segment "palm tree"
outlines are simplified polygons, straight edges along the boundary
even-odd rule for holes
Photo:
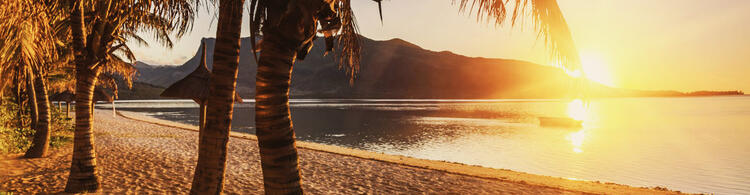
[[[27,91],[34,91],[33,95],[29,96],[32,101],[35,105],[36,111],[34,122],[32,128],[35,129],[34,137],[32,141],[32,145],[25,154],[25,157],[34,158],[45,156],[49,147],[50,133],[50,104],[46,87],[46,81],[41,74],[34,76],[33,72],[38,73],[42,71],[37,70],[35,71],[29,70],[31,78],[27,78],[32,85],[33,88],[28,88]]]
[[[92,109],[94,88],[101,73],[111,69],[115,72],[125,71],[133,65],[126,63],[120,58],[120,54],[134,62],[134,57],[127,44],[131,39],[146,44],[135,32],[139,31],[152,32],[155,36],[156,40],[165,45],[171,47],[170,33],[177,32],[177,37],[181,36],[190,29],[194,15],[191,4],[187,0],[155,1],[98,1],[74,0],[69,2],[72,43],[74,54],[76,86],[76,121],[73,156],[70,173],[65,191],[74,193],[99,191],[100,186],[96,168],[96,158],[93,141],[93,130]]]
[[[191,189],[191,194],[218,194],[222,193],[225,164],[226,160],[228,139],[232,116],[234,98],[239,61],[240,39],[243,0],[219,0],[219,14],[212,72],[209,81],[209,95],[206,101],[206,122],[204,130],[200,138],[198,160],[196,167]]]
[[[26,157],[34,158],[41,157],[46,154],[49,145],[50,129],[50,106],[47,93],[45,68],[49,68],[50,64],[57,60],[57,48],[60,44],[57,35],[60,31],[57,27],[63,22],[63,18],[59,16],[60,9],[52,2],[44,2],[24,0],[10,2],[0,10],[0,17],[4,22],[0,27],[0,36],[5,37],[0,42],[0,73],[4,76],[19,78],[21,75],[25,75],[26,90],[28,94],[31,119],[31,126],[35,131],[32,145],[26,153]],[[5,79],[0,86],[5,86],[9,80]],[[20,78],[13,83],[20,84]]]
[[[321,31],[326,35],[327,43],[331,43],[333,32],[343,28],[342,34],[338,36],[340,44],[345,44],[342,56],[350,62],[347,71],[352,75],[357,71],[359,48],[356,44],[356,36],[349,0],[335,1],[328,4],[324,1],[299,3],[295,5],[274,1],[265,1],[253,0],[258,7],[251,7],[253,18],[251,30],[251,35],[256,35],[259,28],[262,33],[263,37],[260,47],[261,52],[258,61],[256,80],[255,126],[260,152],[265,194],[302,194],[301,177],[299,173],[298,156],[295,144],[295,136],[289,111],[288,96],[291,78],[292,66],[297,58],[303,59],[312,46],[312,42],[316,35],[318,22],[322,27]],[[331,44],[326,48],[332,48]]]

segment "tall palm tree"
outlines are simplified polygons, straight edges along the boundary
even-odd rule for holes
[[[32,78],[26,78],[30,80],[33,79],[33,88],[27,89],[27,90],[35,92],[30,98],[34,104],[37,112],[35,121],[32,127],[35,131],[33,140],[32,141],[32,145],[25,154],[26,157],[33,158],[37,158],[45,156],[49,147],[50,133],[50,124],[51,120],[50,113],[50,104],[47,91],[46,81],[40,73],[40,70],[30,70]],[[35,71],[37,75],[33,75]]]
[[[44,69],[57,59],[57,48],[60,44],[57,34],[60,30],[56,27],[62,23],[63,19],[58,13],[61,9],[53,2],[21,0],[8,2],[0,11],[0,19],[4,21],[0,26],[0,36],[5,37],[0,43],[0,74],[9,78],[14,74],[19,78],[24,75],[32,118],[31,126],[35,131],[31,146],[24,156],[33,158],[40,157],[46,154],[49,145],[50,127],[50,105],[48,99],[45,74]],[[9,80],[0,78],[1,85],[5,86]],[[13,84],[20,84],[20,80],[16,80]]]
[[[198,159],[192,184],[191,194],[220,194],[223,188],[224,172],[226,162],[228,138],[231,125],[234,98],[239,62],[240,38],[242,15],[242,6],[245,0],[219,0],[219,15],[214,53],[212,73],[209,79],[209,95],[206,101],[206,116],[205,129],[200,138]]]
[[[343,28],[342,34],[338,36],[343,50],[343,59],[348,62],[347,71],[353,76],[357,70],[359,50],[356,40],[356,35],[349,0],[327,2],[321,1],[309,1],[293,3],[293,1],[264,1],[254,0],[257,6],[252,8],[253,12],[251,34],[256,36],[258,28],[263,35],[258,62],[256,81],[255,127],[259,145],[264,182],[264,189],[267,194],[302,194],[301,177],[299,173],[298,156],[295,144],[295,135],[292,125],[289,108],[289,90],[291,78],[292,66],[297,58],[303,59],[312,46],[313,40],[318,32],[317,25],[322,25],[320,30],[325,35],[328,43],[332,43],[333,35]],[[332,49],[332,44],[326,48]]]
[[[178,37],[190,29],[194,17],[193,8],[188,0],[126,1],[104,1],[74,0],[69,2],[72,43],[74,54],[76,86],[76,119],[73,157],[69,176],[65,191],[74,193],[83,192],[94,192],[99,190],[100,186],[96,168],[96,157],[94,149],[92,112],[94,88],[101,73],[107,70],[124,70],[128,67],[132,68],[130,63],[126,63],[120,58],[120,54],[134,62],[134,57],[127,44],[129,40],[146,44],[135,32],[142,31],[153,33],[156,40],[165,45],[171,47],[170,33],[176,32]]]

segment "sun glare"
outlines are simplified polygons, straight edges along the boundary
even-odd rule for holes
[[[566,139],[570,141],[573,146],[573,152],[577,153],[581,153],[583,152],[582,148],[581,148],[584,142],[585,138],[585,130],[581,130],[576,132],[568,134],[566,137]]]
[[[590,53],[581,53],[581,63],[584,76],[589,79],[596,82],[609,86],[615,86],[613,76],[609,70],[607,62],[599,55],[594,54]]]
[[[582,100],[580,99],[576,99],[568,103],[567,111],[567,115],[572,119],[581,121],[585,119],[587,114],[586,109]]]
[[[576,99],[567,104],[567,116],[575,120],[584,121],[588,116],[587,107],[581,99]],[[576,153],[583,153],[582,147],[585,137],[585,129],[581,130],[573,133],[567,134],[566,139],[570,142],[573,147],[573,151]],[[583,125],[585,126],[585,121]]]

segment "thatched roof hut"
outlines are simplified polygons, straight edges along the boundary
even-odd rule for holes
[[[72,92],[68,90],[65,90],[65,91],[53,94],[50,98],[50,100],[54,101],[71,102],[75,101],[75,94]]]
[[[49,100],[56,101],[71,102],[75,101],[75,95],[72,91],[66,90],[65,91],[56,93],[51,96]],[[94,101],[103,101],[108,102],[108,103],[113,101],[113,97],[109,94],[102,88],[97,87],[94,91]]]
[[[113,97],[107,93],[105,92],[103,88],[95,88],[94,93],[94,102],[100,101],[104,101],[108,103],[110,103],[114,101]]]
[[[202,43],[201,48],[201,55],[198,67],[191,73],[184,78],[176,82],[163,91],[160,95],[162,97],[178,98],[191,99],[200,104],[204,100],[206,100],[209,94],[209,82],[211,73],[207,66],[205,61],[206,57],[206,48],[205,43]],[[242,101],[241,97],[235,91],[235,102],[241,103]]]

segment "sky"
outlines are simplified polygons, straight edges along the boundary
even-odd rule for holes
[[[603,0],[558,0],[582,59],[584,71],[591,79],[611,86],[633,89],[693,91],[702,90],[741,90],[750,93],[750,10],[750,1],[738,0],[635,0],[625,1]],[[451,0],[389,0],[383,2],[383,23],[379,20],[377,4],[369,0],[353,0],[353,6],[361,34],[374,40],[386,40],[398,37],[432,51],[449,51],[466,56],[525,60],[541,64],[551,64],[543,40],[537,40],[534,29],[528,25],[508,26],[497,26],[476,20],[473,14],[459,12],[458,6],[453,4]],[[154,44],[149,47],[135,45],[131,46],[138,60],[151,64],[180,65],[195,54],[202,37],[215,37],[217,15],[203,10],[198,15],[192,31],[176,41],[172,49]],[[246,15],[243,20],[243,36],[247,36],[249,29]]]

